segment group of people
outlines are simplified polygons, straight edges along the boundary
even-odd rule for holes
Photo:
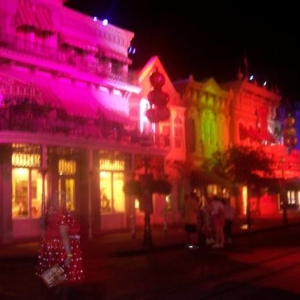
[[[70,212],[65,207],[65,205],[59,205],[58,201],[49,201],[45,216],[45,233],[40,246],[36,267],[36,275],[39,277],[52,266],[56,264],[63,266],[66,277],[64,284],[57,286],[50,290],[54,299],[69,299],[69,289],[70,285],[76,284],[84,282],[85,278],[80,241],[80,227],[79,223]],[[205,243],[214,248],[223,248],[225,243],[232,244],[232,226],[235,216],[235,209],[231,205],[229,199],[222,199],[215,196],[204,201],[200,201],[196,193],[192,193],[186,196],[184,207],[184,224],[188,239],[187,244],[189,248],[199,248],[199,238],[201,235],[205,237]]]
[[[232,244],[232,227],[236,214],[235,208],[231,204],[229,199],[225,199],[215,196],[205,199],[205,201],[200,201],[199,196],[193,192],[189,195],[186,195],[184,206],[184,227],[187,234],[187,248],[198,248],[200,244],[200,237],[204,237],[205,244],[210,246],[213,248],[222,248],[227,244]]]

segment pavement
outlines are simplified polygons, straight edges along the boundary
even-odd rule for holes
[[[174,247],[183,247],[186,243],[186,234],[182,225],[170,226],[165,230],[162,226],[151,226],[151,246],[148,242],[145,247],[145,235],[144,228],[137,228],[134,238],[130,232],[120,232],[108,233],[93,237],[92,239],[82,236],[83,251],[88,251],[88,256],[106,256],[131,255],[158,251]],[[233,226],[233,238],[253,234],[262,231],[270,230],[276,227],[291,226],[300,222],[300,211],[288,213],[288,220],[285,224],[281,214],[272,215],[254,218],[251,222],[251,228],[247,227],[245,218],[236,220]],[[0,260],[7,258],[17,258],[24,257],[31,258],[36,258],[38,249],[41,241],[21,241],[10,245],[4,245],[0,246]]]
[[[163,226],[151,226],[152,245],[145,245],[144,240],[144,228],[137,228],[134,238],[130,232],[119,232],[103,234],[92,239],[88,239],[82,235],[82,242],[83,254],[86,265],[87,283],[76,290],[76,294],[72,299],[125,299],[123,294],[131,292],[132,285],[129,285],[124,276],[130,277],[130,272],[136,272],[129,266],[136,261],[143,262],[142,258],[144,254],[155,253],[161,253],[162,260],[169,249],[183,249],[186,243],[186,234],[182,225],[170,226],[165,231]],[[32,269],[37,258],[37,253],[39,246],[39,241],[27,241],[5,246],[0,246],[0,263],[2,270],[0,273],[0,299],[33,299],[29,297],[12,297],[2,298],[2,291],[11,291],[16,295],[21,294],[22,286],[26,287],[28,291],[28,296],[35,292],[35,299],[47,300],[44,286],[39,285]],[[241,244],[248,243],[253,241],[252,236],[261,232],[271,233],[275,228],[280,228],[290,226],[300,225],[300,211],[288,213],[288,222],[284,223],[281,214],[253,218],[251,228],[247,228],[245,219],[239,219],[234,223],[233,232],[233,241]],[[206,266],[202,271],[208,274],[210,268],[212,273],[221,272],[215,262],[216,256],[208,250],[202,262]],[[114,272],[119,272],[118,276],[121,277],[112,281],[108,280]],[[117,268],[114,266],[126,257],[124,267]],[[14,285],[9,278],[15,278],[18,280],[18,286]],[[252,253],[249,257],[251,261],[255,258]],[[149,289],[151,289],[151,280],[149,280]],[[141,286],[142,291],[146,286]],[[118,283],[118,289],[114,286]],[[130,299],[140,299],[138,298],[127,298]]]

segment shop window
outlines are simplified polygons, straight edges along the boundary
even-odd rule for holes
[[[165,197],[166,211],[172,211],[172,197],[171,195],[168,195]]]
[[[60,176],[59,181],[59,185],[58,198],[59,204],[63,207],[65,206],[67,210],[74,211],[75,209],[75,179],[74,177],[76,173],[76,161],[72,160],[70,160],[60,159],[58,163],[58,171]]]
[[[112,173],[112,179],[113,191],[114,207],[114,211],[117,212],[124,212],[125,210],[125,195],[123,190],[124,182],[124,174],[119,172],[115,172],[117,173]]]
[[[101,159],[100,162],[100,205],[101,213],[112,213],[125,212],[125,195],[123,190],[124,182],[124,172],[125,162],[122,160],[115,160]]]
[[[37,169],[25,168],[13,168],[12,173],[12,189],[13,193],[12,202],[12,215],[14,219],[23,218],[38,218],[41,216],[42,192],[42,178],[40,174]]]
[[[112,183],[111,172],[103,171],[101,172],[100,173],[100,204],[101,212],[104,213],[112,212],[112,190],[111,185]]]
[[[59,180],[59,190],[57,195],[58,199],[58,202],[61,207],[66,207],[66,209],[70,211],[74,211],[75,209],[75,182],[74,178],[70,178],[67,176],[61,176]]]

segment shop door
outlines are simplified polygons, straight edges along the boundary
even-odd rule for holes
[[[74,211],[75,209],[75,179],[71,177],[66,176],[62,176],[59,180],[59,201],[60,205],[64,205],[64,201],[65,202],[66,208],[67,210]]]

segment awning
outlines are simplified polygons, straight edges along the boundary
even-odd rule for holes
[[[56,31],[53,23],[50,11],[46,7],[38,6],[35,8],[35,12],[37,20],[38,25],[38,29],[43,32],[50,33],[50,34],[55,32]]]
[[[32,28],[41,32],[46,33],[53,33],[56,31],[52,19],[50,10],[43,6],[34,5],[28,1],[24,0],[19,0],[18,4],[18,8],[16,16],[15,23],[16,28]]]
[[[98,54],[101,57],[105,57],[128,64],[129,64],[133,61],[125,55],[122,54],[113,50],[107,48],[99,47]]]
[[[100,105],[98,113],[103,114],[103,117],[109,121],[114,122],[130,125],[128,124],[132,124],[132,122],[126,114],[120,111],[115,110],[110,108],[106,108]]]
[[[64,44],[89,52],[94,52],[95,54],[98,50],[98,48],[90,41],[85,40],[80,38],[62,34],[62,35],[59,36],[59,42],[61,45]]]
[[[16,28],[20,28],[24,27],[29,28],[27,27],[37,28],[40,26],[39,25],[35,16],[35,14],[32,8],[32,4],[30,2],[23,0],[19,0],[18,4],[18,8],[16,16],[15,23]]]
[[[286,190],[288,190],[299,191],[300,189],[300,179],[298,178],[289,178],[291,179],[286,179],[284,182],[284,183]]]
[[[201,170],[196,170],[191,172],[191,184],[195,186],[199,186],[203,184],[216,184],[221,186],[226,187],[232,186],[233,183],[230,181],[224,178],[223,178],[216,174],[212,172]]]
[[[265,178],[259,177],[255,182],[251,182],[257,187],[264,188],[268,188],[269,195],[270,194],[277,194],[280,192],[281,186],[281,179],[279,178]]]
[[[60,85],[55,82],[48,81],[47,78],[38,78],[30,77],[30,82],[29,82],[26,74],[11,75],[3,73],[0,73],[0,89],[5,96],[10,95],[10,91],[14,91],[14,95],[20,97],[28,97],[28,95],[33,98],[33,102],[42,105],[48,105],[48,106],[65,110],[69,115],[94,119],[99,119],[102,115],[102,118],[112,122],[129,125],[133,123],[125,112],[114,108],[106,107],[101,103],[101,95],[92,94],[88,89],[72,86],[74,85]],[[5,104],[0,102],[0,106]]]

